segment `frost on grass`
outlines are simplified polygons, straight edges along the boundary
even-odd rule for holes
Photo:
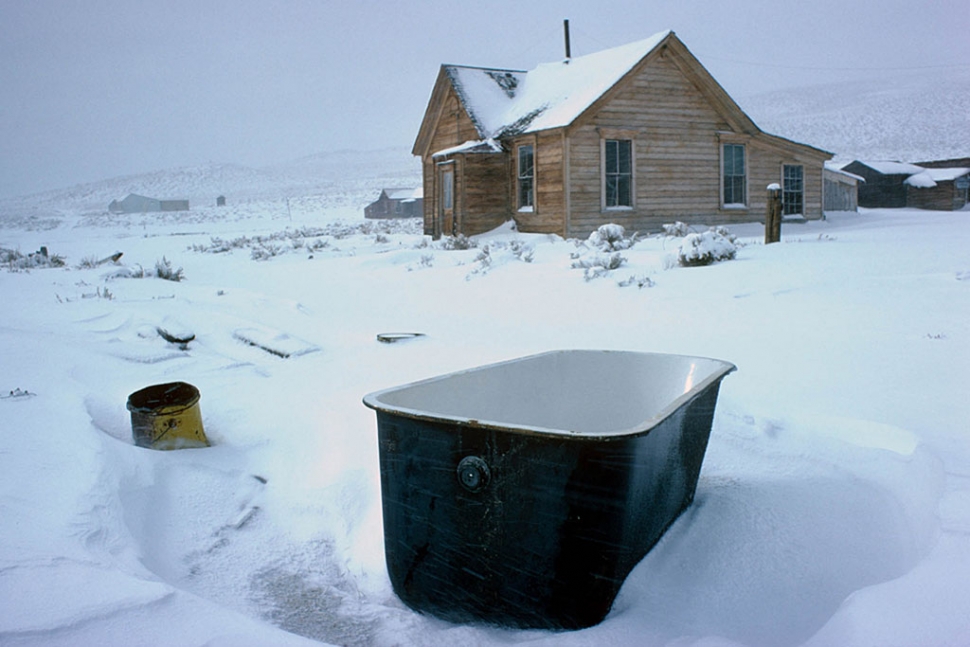
[[[720,261],[734,259],[737,252],[737,248],[732,236],[721,228],[712,228],[705,232],[688,234],[683,240],[678,251],[678,261],[680,265],[690,267],[707,265]]]

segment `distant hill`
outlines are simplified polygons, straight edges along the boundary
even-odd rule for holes
[[[953,69],[918,75],[913,74],[859,83],[837,83],[784,90],[737,98],[742,108],[764,131],[833,152],[838,162],[856,159],[885,159],[909,161],[970,157],[970,70]],[[0,226],[16,222],[52,223],[65,213],[95,213],[105,211],[111,201],[133,193],[164,199],[188,198],[193,209],[215,205],[216,196],[225,195],[231,204],[255,200],[279,200],[293,197],[326,196],[326,204],[362,211],[364,205],[376,199],[381,188],[418,186],[421,181],[421,164],[405,147],[380,150],[348,150],[323,153],[264,168],[251,168],[234,164],[214,164],[128,176],[0,201]]]
[[[402,147],[381,150],[361,151],[342,151],[313,155],[282,164],[257,169],[234,164],[211,164],[202,166],[177,168],[136,175],[112,178],[97,182],[0,201],[0,219],[12,212],[22,213],[29,212],[38,216],[53,216],[60,212],[93,212],[106,211],[109,203],[133,193],[161,199],[189,199],[191,208],[214,206],[218,196],[226,196],[230,203],[264,199],[275,199],[332,193],[340,195],[342,202],[362,207],[377,198],[381,189],[387,187],[418,187],[421,182],[420,161]]]
[[[833,152],[838,160],[850,161],[856,159],[919,161],[970,156],[970,70],[950,69],[919,75],[911,74],[860,83],[843,83],[805,87],[739,98],[738,103],[762,130]]]

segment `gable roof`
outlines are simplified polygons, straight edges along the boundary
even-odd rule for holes
[[[665,56],[672,53],[670,60],[703,94],[734,131],[758,136],[764,143],[778,145],[788,149],[794,146],[807,152],[832,156],[830,152],[765,133],[759,129],[670,29],[643,40],[588,55],[540,65],[530,71],[450,65],[442,65],[412,151],[414,155],[443,154],[430,149],[434,129],[443,113],[444,99],[452,91],[475,128],[479,139],[463,143],[448,152],[495,152],[496,140],[517,135],[570,126],[599,103],[608,99],[613,89],[654,55]]]
[[[924,168],[911,164],[894,161],[868,161],[856,160],[857,163],[867,167],[883,175],[911,175],[922,172]]]
[[[491,139],[565,126],[572,122],[620,80],[673,32],[664,31],[644,40],[588,55],[540,65],[528,72],[449,65],[444,66],[445,73],[482,139]]]
[[[397,200],[412,200],[424,197],[423,196],[423,187],[416,188],[385,188],[382,192],[388,199]]]

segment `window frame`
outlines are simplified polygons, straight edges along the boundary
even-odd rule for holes
[[[636,139],[627,133],[603,134],[601,141],[601,203],[603,211],[627,211],[636,209]],[[617,191],[611,191],[611,178],[617,178],[617,184],[623,178],[627,178],[627,185],[628,199],[626,204],[622,203]],[[628,163],[630,168],[626,171],[621,168],[622,156],[620,146],[625,143],[629,145]],[[615,160],[610,159],[610,147],[615,144]],[[612,196],[616,194],[616,204],[610,204]],[[611,166],[617,169],[612,171]],[[614,185],[619,189],[619,184]]]
[[[782,215],[804,215],[805,195],[805,178],[804,165],[798,164],[782,164]],[[789,169],[799,169],[799,175],[797,179],[799,185],[798,189],[789,189],[789,180],[788,173]],[[793,196],[798,195],[797,201],[800,208],[796,211],[789,210],[792,202],[789,196]]]
[[[747,147],[744,142],[729,141],[721,143],[720,186],[721,208],[726,209],[748,209],[749,192],[748,187],[749,181]],[[733,152],[740,149],[742,173],[735,173],[736,159],[734,155],[730,155],[731,169],[732,173],[728,173],[729,151]],[[734,178],[740,178],[740,182],[732,182],[729,197],[728,180]],[[742,202],[736,202],[734,192],[741,191]]]
[[[518,212],[534,212],[536,207],[536,179],[535,156],[535,146],[531,143],[525,143],[516,146],[516,204]],[[523,174],[523,155],[527,150],[532,164],[527,174]],[[523,199],[523,187],[528,182],[528,201]]]

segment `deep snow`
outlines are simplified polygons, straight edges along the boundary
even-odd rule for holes
[[[0,247],[62,255],[65,268],[0,271],[2,377],[0,395],[0,645],[299,645],[317,641],[355,645],[945,645],[970,644],[970,455],[966,374],[970,344],[970,214],[896,210],[829,214],[828,221],[783,225],[782,243],[765,247],[761,224],[730,227],[741,243],[735,259],[706,267],[677,267],[678,238],[650,237],[617,252],[626,261],[616,270],[589,273],[573,265],[600,252],[551,236],[523,235],[505,228],[476,239],[477,248],[451,251],[421,236],[417,223],[374,224],[323,198],[311,196],[282,210],[280,199],[163,215],[118,216],[62,210],[39,231],[26,218],[4,217]],[[558,348],[603,348],[692,354],[726,359],[739,367],[724,383],[695,502],[631,574],[606,621],[588,630],[562,634],[452,625],[413,613],[394,597],[384,571],[375,419],[360,401],[367,392],[469,367]],[[147,385],[176,380],[196,384],[210,448],[159,453],[132,445],[127,395]],[[284,333],[310,350],[283,360],[233,336],[242,328]],[[153,268],[162,257],[185,273],[182,282],[122,276]],[[197,334],[185,351],[162,340],[154,330],[163,323]],[[422,331],[422,338],[391,344],[376,342],[378,332]],[[121,261],[81,270],[80,263],[123,251]]]

